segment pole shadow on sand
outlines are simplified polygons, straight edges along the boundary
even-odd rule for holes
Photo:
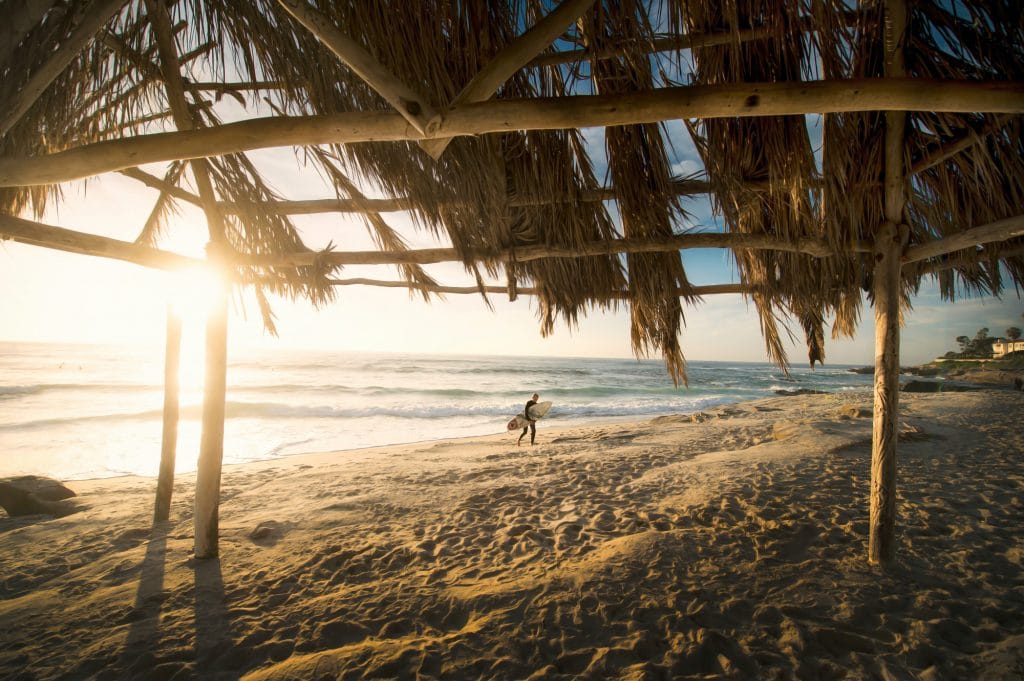
[[[196,677],[202,678],[223,667],[235,668],[245,663],[236,659],[238,652],[232,634],[219,558],[213,559],[191,560],[195,576],[195,643]]]
[[[152,669],[155,663],[155,656],[160,643],[160,634],[159,627],[162,604],[166,597],[164,586],[167,536],[171,526],[166,522],[160,522],[153,525],[141,567],[140,577],[133,609],[131,615],[132,619],[122,655],[127,666],[137,672]]]

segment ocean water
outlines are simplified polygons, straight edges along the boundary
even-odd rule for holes
[[[307,453],[500,433],[535,391],[555,405],[537,429],[540,443],[546,427],[695,412],[718,405],[771,395],[778,389],[848,390],[869,387],[872,377],[850,373],[845,366],[791,369],[790,376],[767,364],[694,361],[689,364],[690,388],[675,388],[659,360],[414,355],[295,351],[262,351],[230,356],[224,462],[235,463]],[[0,475],[39,474],[66,480],[133,475],[156,476],[160,455],[163,391],[163,353],[111,347],[0,342]],[[184,356],[177,461],[178,472],[195,470],[201,419],[201,366]]]

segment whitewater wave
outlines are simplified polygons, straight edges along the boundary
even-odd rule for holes
[[[118,392],[145,392],[164,389],[160,385],[131,383],[48,383],[39,384],[0,386],[0,399],[9,399],[42,394],[47,392],[64,391],[80,391],[84,392],[93,391]]]

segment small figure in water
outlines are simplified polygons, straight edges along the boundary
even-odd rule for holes
[[[539,400],[539,394],[534,393],[532,399],[527,402],[524,411],[524,415],[528,421],[528,425],[524,427],[522,432],[517,442],[517,446],[521,446],[521,441],[529,429],[531,436],[530,444],[535,445],[536,425],[536,421],[529,417],[529,411]]]

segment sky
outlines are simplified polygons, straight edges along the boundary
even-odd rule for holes
[[[535,300],[525,295],[513,303],[501,296],[490,296],[492,309],[477,295],[451,295],[428,303],[402,289],[344,286],[331,305],[316,311],[308,302],[275,301],[279,336],[274,338],[263,329],[258,310],[250,300],[232,298],[229,349],[321,349],[349,351],[585,357],[631,357],[628,310],[592,311],[572,330],[561,323],[550,337],[541,338]],[[0,340],[131,344],[162,352],[170,277],[166,273],[116,261],[6,242],[0,242]],[[939,300],[935,285],[925,285],[905,320],[900,360],[905,364],[923,363],[956,347],[955,338],[988,326],[992,335],[1001,335],[1008,326],[1021,326],[1024,303],[1012,289],[1001,299],[967,299],[952,304]],[[156,192],[120,175],[110,174],[93,181],[66,185],[64,202],[43,216],[41,222],[129,241],[134,239],[156,199]],[[681,338],[687,360],[767,361],[755,311],[740,295],[716,295],[685,311],[685,326]],[[293,199],[332,197],[314,173],[300,169],[291,151],[259,151],[252,155],[277,189]],[[336,215],[297,216],[296,223],[309,245],[315,247],[332,239],[341,251],[373,248],[361,219]],[[855,338],[826,341],[826,363],[863,365],[873,363],[873,318],[867,305]],[[682,255],[689,276],[696,284],[727,283],[737,280],[726,249],[683,250]],[[205,240],[205,220],[199,211],[186,204],[174,219],[180,235],[165,247],[199,257]],[[412,248],[438,246],[430,235],[417,232],[405,213],[388,213],[384,218],[408,237]],[[466,285],[473,283],[460,264],[428,265],[428,271],[443,284]],[[339,277],[399,278],[395,269],[347,267]],[[707,226],[714,218],[705,200],[686,205],[694,225]],[[794,326],[795,341],[789,344],[789,360],[797,366],[806,362],[802,336]],[[202,336],[198,311],[186,321],[186,335]],[[679,171],[695,163],[684,148],[676,162]]]

